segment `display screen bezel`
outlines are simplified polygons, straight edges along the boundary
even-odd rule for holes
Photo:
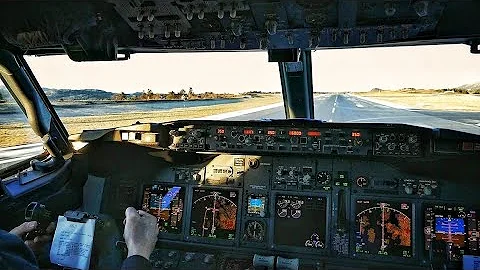
[[[352,226],[356,226],[356,204],[357,200],[366,200],[387,202],[398,203],[403,203],[401,202],[409,203],[412,208],[411,229],[411,238],[412,252],[411,257],[407,257],[390,255],[369,254],[363,253],[357,253],[355,248],[356,242],[356,229],[352,228],[350,231],[350,252],[354,257],[358,258],[371,259],[381,261],[392,261],[392,260],[409,262],[413,260],[416,260],[418,256],[417,247],[418,232],[416,231],[417,223],[417,215],[416,213],[419,208],[417,200],[411,199],[404,199],[379,196],[371,197],[373,196],[351,196],[351,208],[350,218]]]
[[[188,192],[188,202],[189,209],[188,214],[185,218],[186,225],[186,229],[184,232],[186,242],[187,241],[199,243],[211,244],[215,244],[223,245],[232,246],[239,242],[241,222],[242,218],[241,215],[241,211],[243,203],[242,194],[242,189],[238,188],[230,187],[226,187],[204,186],[197,185],[189,187]],[[195,189],[201,189],[214,191],[215,190],[229,191],[233,191],[237,192],[238,200],[236,218],[235,236],[233,240],[226,239],[212,238],[198,236],[194,236],[190,235],[191,225],[191,221],[193,205],[193,193]]]
[[[151,187],[154,185],[158,185],[164,187],[170,188],[171,187],[181,187],[182,190],[183,188],[184,202],[183,211],[183,215],[181,223],[181,230],[179,233],[159,232],[158,237],[159,238],[169,239],[174,240],[178,240],[182,239],[185,232],[186,219],[188,196],[187,192],[188,192],[187,188],[185,185],[181,185],[169,183],[154,183],[150,184],[146,184],[142,185],[140,200],[137,209],[143,209],[143,205],[145,188],[147,187]]]
[[[271,221],[268,227],[268,241],[269,245],[273,250],[289,252],[296,252],[308,254],[328,254],[330,251],[330,225],[331,219],[330,215],[331,211],[331,196],[330,192],[319,191],[317,192],[304,192],[284,191],[276,190],[271,193],[271,198],[269,207],[273,210],[269,211],[269,216]],[[319,248],[313,248],[285,245],[275,244],[275,216],[276,214],[275,207],[277,195],[288,195],[310,197],[322,197],[326,199],[326,210],[325,208],[326,215],[326,219],[325,242],[325,246],[323,249]]]

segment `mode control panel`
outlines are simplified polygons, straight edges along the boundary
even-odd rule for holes
[[[211,122],[205,121],[173,128],[169,133],[171,137],[170,149],[181,151],[201,151],[231,153],[288,153],[349,156],[400,156],[419,157],[424,155],[427,143],[424,135],[426,131],[416,127],[403,125],[353,124],[324,123],[319,121],[308,122],[304,120],[290,121],[275,120],[262,122],[220,121]]]
[[[172,138],[171,149],[186,151],[239,152],[301,153],[313,153],[317,154],[363,156],[372,154],[372,133],[367,129],[357,128],[353,127],[337,128],[325,128],[286,126],[268,126],[262,125],[256,126],[234,125],[228,124],[220,125],[217,123],[214,125],[194,125],[186,126],[170,131],[170,135]]]

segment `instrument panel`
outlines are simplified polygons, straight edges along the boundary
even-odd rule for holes
[[[152,185],[144,186],[142,204],[145,210],[157,216],[162,233],[159,239],[171,239],[187,245],[197,243],[214,249],[230,247],[246,248],[257,254],[282,254],[286,252],[295,258],[338,256],[353,259],[365,259],[382,262],[395,260],[414,265],[420,262],[428,264],[430,260],[443,259],[445,247],[450,249],[450,261],[460,263],[463,255],[479,255],[479,240],[480,223],[476,219],[476,211],[464,206],[449,206],[436,203],[439,199],[451,196],[445,191],[446,183],[440,180],[408,174],[393,166],[374,160],[367,161],[360,159],[332,159],[321,157],[284,157],[224,154],[215,157],[206,163],[172,168]]]
[[[404,125],[333,124],[320,122],[300,121],[247,122],[200,121],[178,122],[165,125],[169,131],[168,151],[179,157],[157,169],[156,175],[143,181],[140,204],[144,210],[156,216],[160,230],[160,248],[152,258],[153,265],[163,265],[175,259],[174,265],[208,269],[220,265],[275,268],[279,265],[290,265],[285,269],[310,268],[317,269],[327,261],[340,259],[340,264],[350,263],[353,268],[359,260],[379,263],[386,267],[393,264],[425,267],[444,265],[461,267],[462,257],[480,255],[480,223],[476,218],[480,203],[475,203],[473,162],[476,151],[464,150],[465,141],[472,141],[471,137],[456,136],[445,138],[431,130]],[[459,178],[449,166],[463,167],[464,175]]]

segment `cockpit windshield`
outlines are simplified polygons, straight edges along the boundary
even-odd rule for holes
[[[243,120],[285,119],[281,84],[277,63],[267,62],[267,52],[236,53],[232,52],[214,53],[195,53],[139,54],[127,61],[113,62],[73,62],[67,56],[25,57],[36,77],[70,134],[80,133],[84,130],[100,129],[131,125],[136,122],[159,122],[184,119]],[[403,123],[432,128],[444,128],[480,134],[480,75],[475,64],[480,56],[470,54],[464,45],[445,45],[341,50],[321,50],[312,52],[312,65],[315,119],[328,122],[365,123]],[[0,129],[14,127],[24,119],[23,113],[15,105],[5,88],[0,88],[4,103],[0,104]],[[9,132],[18,139],[8,140],[13,145],[30,143],[29,136]]]

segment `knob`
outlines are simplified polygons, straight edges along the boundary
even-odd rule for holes
[[[285,174],[286,170],[282,168],[279,168],[277,171],[277,175],[279,176],[283,176]]]
[[[178,174],[178,180],[184,180],[185,178],[185,173],[181,172],[179,173]]]
[[[409,185],[407,185],[404,187],[405,193],[410,195],[413,194],[413,187]]]
[[[308,174],[307,174],[303,176],[303,181],[306,182],[310,181],[311,180],[311,176]]]
[[[193,260],[195,253],[189,252],[188,251],[185,255],[184,260],[187,262],[189,262]]]
[[[173,262],[169,261],[165,263],[163,267],[165,269],[171,268],[173,266]]]
[[[431,187],[429,186],[425,186],[423,189],[423,193],[425,196],[429,196],[432,195],[432,191],[433,192]]]
[[[189,144],[190,144],[194,143],[195,139],[192,137],[188,137],[187,142]]]
[[[205,264],[209,264],[213,263],[214,256],[210,254],[206,254],[203,260],[203,261]]]
[[[197,174],[193,174],[193,176],[192,176],[194,181],[199,182],[203,179],[202,178],[200,174],[196,173]]]
[[[170,257],[170,258],[175,256],[176,254],[176,252],[175,251],[171,251],[168,253],[168,257]]]
[[[154,267],[157,268],[161,268],[161,267],[163,263],[162,261],[155,261],[154,263]]]
[[[252,138],[250,137],[246,137],[245,140],[245,144],[247,144],[247,145],[252,143]]]
[[[388,149],[388,150],[392,151],[395,150],[396,146],[396,144],[395,143],[391,143],[387,145]]]
[[[297,174],[297,172],[293,169],[289,171],[289,176],[291,177],[295,177]]]

